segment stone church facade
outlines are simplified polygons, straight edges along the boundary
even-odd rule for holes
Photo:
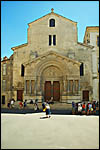
[[[77,102],[80,101],[93,101],[93,76],[92,51],[94,51],[94,46],[88,45],[87,44],[78,42],[77,35],[77,23],[60,15],[56,14],[52,9],[50,13],[28,24],[28,28],[27,43],[11,48],[13,51],[13,55],[9,59],[5,57],[1,63],[1,76],[2,92],[1,90],[2,107],[6,107],[9,100],[13,98],[17,101],[17,100],[34,99],[38,98],[41,103],[43,96],[45,100],[50,100],[53,96],[53,101],[57,102],[61,102],[70,103],[73,101]]]

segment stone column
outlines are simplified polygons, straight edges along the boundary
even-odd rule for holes
[[[30,94],[32,94],[32,90],[31,81],[30,79]]]
[[[63,79],[63,87],[65,93],[66,91],[66,76],[64,76]]]
[[[26,94],[26,79],[24,82],[24,94]]]
[[[75,89],[75,80],[73,80],[73,83],[72,92],[74,95]]]
[[[81,93],[80,88],[80,81],[79,79],[78,88],[78,93],[80,96]],[[81,96],[82,96],[83,95],[81,95]]]
[[[69,94],[69,80],[66,82],[68,82],[67,86],[68,92]]]
[[[78,90],[79,92],[80,90],[80,81],[79,79]]]
[[[66,81],[65,80],[63,81],[64,93],[66,90]]]
[[[40,77],[38,77],[37,80],[37,91],[40,91]]]
[[[63,85],[63,89],[62,98],[62,102],[66,102],[67,91],[66,86],[66,76],[63,77],[63,83],[62,81]]]
[[[35,79],[35,81],[34,85],[35,83],[34,88],[34,93],[36,96],[37,90],[37,79]]]
[[[37,91],[38,95],[41,95],[41,91],[40,86],[41,83],[39,82],[41,81],[39,76],[37,79]]]

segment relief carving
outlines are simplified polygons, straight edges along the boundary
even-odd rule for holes
[[[51,66],[47,68],[43,71],[43,76],[50,77],[54,77],[61,76],[62,75],[60,71],[57,67],[53,66]]]

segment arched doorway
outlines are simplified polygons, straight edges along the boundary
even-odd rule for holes
[[[43,81],[44,87],[43,91],[44,89],[44,96],[45,100],[50,100],[52,96],[54,101],[59,101],[60,99],[61,87],[60,83],[62,82],[62,75],[61,70],[56,66],[52,65],[50,66],[45,68],[42,73],[42,78],[44,82]]]

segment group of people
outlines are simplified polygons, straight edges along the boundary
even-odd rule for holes
[[[12,100],[8,101],[8,108],[14,108],[14,107],[15,100],[14,99],[10,99]]]
[[[87,102],[89,103],[81,102],[76,102],[78,103],[72,102],[72,114],[84,114],[88,115],[92,114],[96,114],[96,111],[98,107],[99,106],[98,101],[95,101],[91,102]]]
[[[38,103],[38,99],[34,100],[30,100],[28,103],[28,100],[22,101],[18,101],[18,104],[20,109],[25,108],[27,108],[27,104],[34,104],[34,110],[39,110]],[[15,106],[15,101],[16,100],[12,99],[8,102],[8,108],[14,108]]]
[[[34,106],[34,110],[37,111],[39,110],[38,103],[38,99],[34,100],[26,100],[22,102],[23,101],[19,101],[18,105],[19,103],[19,107],[20,109],[25,108],[23,109],[27,108],[27,104],[33,104]],[[53,103],[52,98],[51,101],[46,100],[45,102],[43,99],[42,104],[43,113],[44,112],[46,112],[46,117],[49,118],[51,117],[50,105],[48,105]],[[14,108],[15,107],[14,102],[15,104],[15,100],[13,99],[11,99],[8,103],[8,108]]]
[[[34,106],[34,110],[37,111],[39,110],[38,103],[38,99],[34,100],[31,99],[30,101],[26,100],[23,102],[21,101],[19,102],[20,108],[27,108],[27,104],[33,104]]]

